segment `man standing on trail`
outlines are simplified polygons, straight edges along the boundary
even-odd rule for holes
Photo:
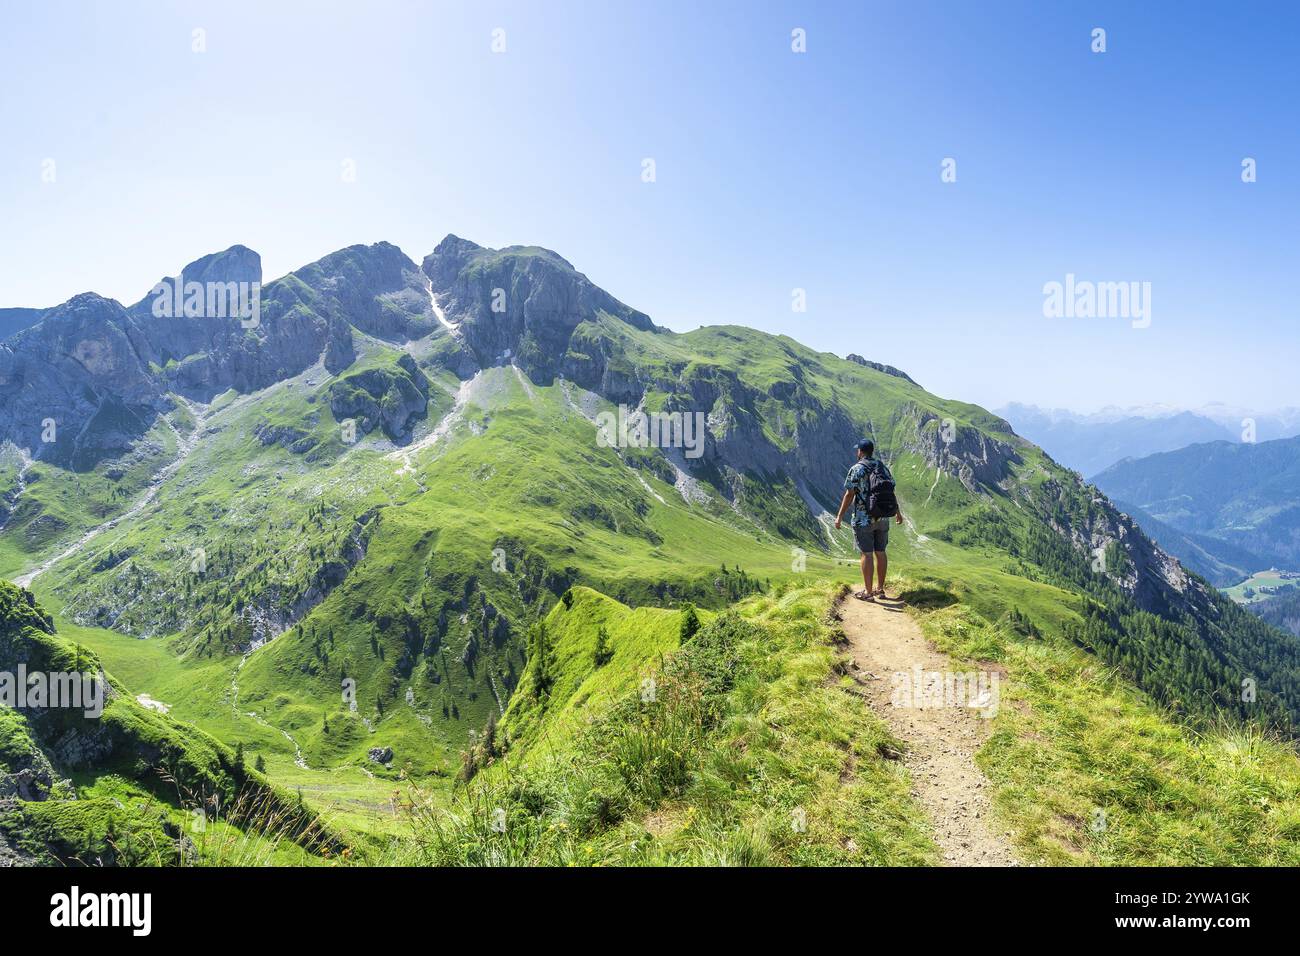
[[[844,483],[845,490],[834,527],[839,530],[845,513],[852,503],[853,511],[851,521],[856,545],[861,555],[860,562],[865,588],[854,595],[861,600],[872,600],[876,597],[887,598],[884,587],[887,568],[887,547],[890,516],[900,525],[904,519],[894,494],[895,482],[886,464],[874,457],[874,442],[865,438],[854,446],[857,460],[849,470]],[[873,592],[872,583],[873,554],[878,588]]]

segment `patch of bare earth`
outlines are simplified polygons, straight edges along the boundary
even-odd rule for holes
[[[907,748],[902,758],[909,772],[913,797],[928,812],[946,866],[1018,866],[1007,832],[993,821],[988,781],[975,763],[973,756],[988,735],[987,723],[976,710],[960,706],[895,706],[893,674],[901,672],[911,675],[918,666],[925,672],[966,672],[976,668],[959,667],[929,643],[919,627],[898,602],[867,602],[848,596],[838,605],[851,659],[848,672],[861,687],[861,694]]]

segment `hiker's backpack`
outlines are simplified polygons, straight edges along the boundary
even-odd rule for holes
[[[880,462],[872,462],[865,477],[866,481],[865,509],[871,520],[894,517],[898,512],[898,505],[895,493],[895,483],[888,471]]]

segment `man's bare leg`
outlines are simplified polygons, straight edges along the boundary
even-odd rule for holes
[[[880,551],[874,553],[876,569],[876,575],[879,584],[878,589],[875,593],[882,597],[885,597],[885,581],[888,561],[886,552]],[[867,588],[870,589],[869,583]]]
[[[865,591],[861,592],[861,596],[865,598],[869,598],[873,595],[872,586],[872,554],[869,552],[863,552],[860,558],[860,565],[865,587]]]

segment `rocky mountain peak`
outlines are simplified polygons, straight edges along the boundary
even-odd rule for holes
[[[185,282],[262,282],[262,267],[260,255],[245,246],[236,244],[225,250],[207,255],[189,264],[182,270],[181,277]]]
[[[477,252],[483,251],[483,247],[471,241],[449,233],[438,243],[432,254],[449,260],[458,258],[463,259]]]
[[[493,250],[449,234],[422,264],[447,318],[458,325],[464,344],[480,367],[512,361],[538,380],[547,380],[562,371],[576,330],[582,325],[612,318],[644,331],[657,331],[649,317],[612,297],[552,250],[534,246],[513,246]],[[584,356],[591,357],[584,349],[577,349]]]

